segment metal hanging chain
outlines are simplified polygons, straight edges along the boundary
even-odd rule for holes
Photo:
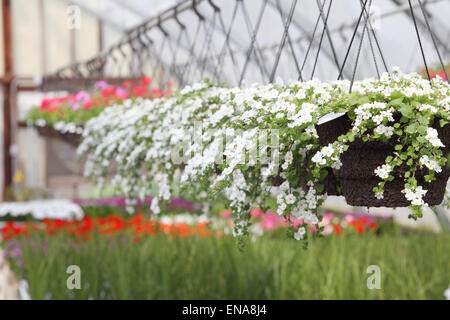
[[[158,29],[160,29],[164,36],[168,41],[167,40],[169,52],[174,58],[176,55],[176,53],[179,47],[179,43],[181,34],[181,31],[179,32],[176,40],[175,40],[177,47],[178,48],[173,48],[172,38],[171,34],[163,28],[162,24],[158,24]],[[162,85],[165,85],[168,75],[167,68],[164,68],[163,73],[162,81]],[[172,59],[172,63],[168,65],[169,72],[173,72],[173,61]],[[161,55],[158,56],[161,57]]]
[[[223,48],[218,45],[215,45],[215,41],[213,47],[214,48],[213,53],[213,60],[214,69],[212,73],[212,78],[213,80],[219,83],[220,79],[219,80],[220,75],[217,71],[221,68],[220,53]],[[224,35],[226,31],[222,16],[222,14],[220,8],[213,3],[212,0],[209,0],[208,3],[213,7],[215,15],[217,16],[217,21],[218,27],[217,27],[222,33],[222,35]],[[226,48],[230,48],[229,42],[225,39],[225,44]],[[233,62],[234,56],[231,51],[231,55]],[[217,50],[217,46],[219,46],[220,50]],[[216,22],[215,21],[214,27],[216,26]]]
[[[303,81],[303,76],[302,76],[299,64],[295,51],[293,44],[293,42],[289,33],[287,35],[287,39],[288,43],[295,66],[298,73],[301,81]],[[282,9],[280,2],[280,0],[276,0],[276,5],[281,17],[282,21],[283,23],[284,21],[284,15],[285,15]],[[295,26],[294,20],[292,20],[293,25]]]
[[[212,26],[210,27],[209,31],[206,36],[205,50],[204,51],[202,56],[201,54],[201,58],[203,56],[201,69],[200,73],[202,79],[204,76],[205,66],[207,61],[208,55],[211,49],[212,40],[213,38],[212,36],[213,34],[215,26],[216,28],[217,12],[214,11],[212,22]]]
[[[370,34],[370,30],[374,30],[370,21],[370,17],[369,12],[366,12],[365,11],[364,17],[367,26],[367,22],[369,25],[368,27],[369,29],[367,33],[369,42],[370,49],[374,63],[375,68],[378,78],[380,78],[380,72],[378,66],[377,60],[375,54],[371,36]],[[372,2],[369,5],[369,11],[371,10],[370,9]],[[361,5],[362,5],[361,1],[360,4]]]
[[[217,77],[221,83],[221,79],[225,55],[227,50],[228,50],[232,63],[233,70],[235,75],[235,80],[238,81],[239,79],[239,73],[236,59],[230,45],[230,41],[231,31],[235,21],[238,9],[239,1],[236,1],[235,4],[232,15],[228,30],[226,30],[222,15],[220,13],[220,24],[222,31],[225,35],[224,45],[220,51],[218,61]]]
[[[264,14],[265,9],[267,5],[268,0],[264,0],[264,2],[259,13],[259,14],[256,25],[251,38],[251,43],[247,53],[244,65],[239,82],[239,85],[241,85],[245,75],[248,65],[251,56],[255,47],[257,33],[261,24],[262,18]],[[244,12],[246,12],[245,7],[246,6],[242,3],[243,9],[244,7]],[[249,22],[250,22],[249,19],[245,19]],[[255,56],[256,58],[256,53]]]
[[[203,20],[199,18],[195,33],[194,38],[191,43],[188,34],[186,34],[187,36],[186,38],[188,42],[188,51],[190,59],[195,59],[195,54],[194,56],[195,48],[195,47],[197,43],[198,35],[200,34],[200,30],[204,20]],[[192,65],[190,62],[186,67],[182,75],[183,84],[184,82],[185,84],[185,76],[189,76],[189,72]]]
[[[190,50],[190,46],[191,42],[190,39],[189,34],[185,29],[183,32],[183,34],[180,40],[180,46],[182,42],[183,43],[187,43],[186,47],[188,52],[188,55],[192,57],[192,53],[188,50]],[[180,68],[179,64],[174,66],[175,70],[179,75],[180,81],[180,85],[185,85],[184,80],[184,76],[186,69],[187,68]]]
[[[179,27],[179,32],[176,38],[175,46],[176,46],[172,56],[172,61],[170,65],[170,73],[172,73],[179,79],[181,79],[180,75],[178,72],[176,63],[178,54],[181,44],[183,37],[187,32],[186,31],[186,27],[180,20],[178,16],[178,10],[176,6],[175,8],[174,19],[177,24]]]
[[[424,63],[427,75],[429,81],[431,80],[427,63],[425,56],[424,50],[422,44],[416,20],[414,13],[414,11],[412,7],[411,0],[408,0],[409,5],[411,14],[413,21],[417,37],[419,45]]]
[[[301,23],[296,20],[295,14],[292,20],[291,28],[295,28],[300,31],[304,35],[300,37],[292,40],[290,35],[288,35],[288,42],[290,46],[294,44],[298,45],[300,52],[305,52],[305,50],[301,50],[302,42],[304,38],[311,40],[311,36],[308,30],[305,30]],[[336,65],[338,71],[340,65],[338,61],[332,37],[330,36],[331,32],[327,26],[326,30],[328,39],[330,43],[330,45],[332,52],[331,54],[326,50],[324,48],[323,53],[327,55],[328,59],[332,60],[333,58]],[[273,0],[269,1],[269,5],[277,7],[278,11],[284,16],[288,15],[284,11],[279,4],[280,0],[276,0],[277,3]],[[324,20],[325,16],[321,7],[319,0],[316,0],[316,4],[322,13],[322,20]],[[301,74],[299,74],[298,80],[303,80]],[[297,50],[291,49],[294,53]],[[294,61],[298,60],[296,57]],[[318,21],[315,22],[318,24]],[[314,44],[314,41],[311,43]]]
[[[257,65],[259,69],[258,69],[260,73],[263,80],[268,76],[268,71],[266,68],[266,62],[265,57],[257,44],[256,35],[255,36],[255,41],[253,45],[254,53],[254,58]],[[243,1],[244,0],[236,0],[241,3],[241,10],[244,16],[244,20],[250,39],[251,42],[254,34],[254,31],[248,11]],[[250,57],[251,59],[251,54]]]
[[[363,42],[366,30],[367,30],[368,19],[366,19],[364,25],[363,30],[361,35],[361,39],[358,48],[357,55],[355,61],[354,69],[353,71],[349,89],[349,92],[351,92],[354,82],[356,74],[357,67],[358,65],[359,59],[361,52]],[[371,3],[372,5],[372,0],[370,0],[369,3],[368,14],[370,13]]]
[[[195,35],[192,44],[189,49],[190,57],[195,60],[198,61],[198,56],[195,52],[196,45],[198,41],[202,28],[203,26],[204,34],[206,29],[205,17],[198,11],[197,7],[196,0],[192,0],[192,9],[197,17],[198,18],[198,22]],[[184,80],[184,76],[187,76],[186,80],[188,80],[185,82],[189,83],[195,71],[191,73],[192,65],[192,63],[189,63],[186,68],[185,72],[183,76],[183,80]]]
[[[192,82],[193,79],[195,79],[194,75],[199,73],[199,69],[200,70],[203,63],[202,56],[203,58],[203,53],[205,49],[206,45],[206,41],[205,40],[208,36],[209,31],[206,25],[206,21],[202,21],[202,27],[203,33],[202,31],[203,37],[198,36],[197,41],[204,43],[200,47],[198,52],[192,52],[195,56],[195,60],[199,62],[198,63],[199,68],[194,68],[194,70],[189,74],[188,83]],[[189,69],[192,70],[192,69],[193,68]]]
[[[123,50],[122,49],[122,45],[118,48],[120,55],[121,53],[121,58],[119,58],[119,75],[120,75],[124,74],[121,72],[125,69],[123,68],[127,68],[127,64],[128,65],[126,60],[127,56]],[[125,72],[126,74],[126,71]]]
[[[328,25],[325,26],[326,32],[326,34],[329,41],[330,47],[332,51],[333,58],[337,68],[339,69],[339,64],[340,66],[338,59],[334,45],[328,26]],[[321,5],[320,0],[316,0],[316,3],[321,15],[322,21],[324,24],[325,22],[325,18],[323,10],[323,6],[322,8]]]
[[[316,20],[316,21],[311,38],[308,45],[305,55],[302,65],[298,80],[302,79],[300,77],[302,74],[305,67],[308,56],[315,38],[315,36],[318,26],[318,25],[320,21],[321,15],[320,12]],[[324,1],[321,8],[318,9],[322,12],[323,9],[326,3],[326,0],[324,0]]]
[[[183,28],[180,28],[176,37],[175,44],[175,49],[173,46],[171,42],[169,42],[169,48],[172,56],[171,59],[172,59],[169,65],[169,72],[175,74],[176,61],[178,52],[180,47],[182,35],[183,35]]]
[[[448,83],[450,83],[450,79],[449,78],[439,50],[438,48],[434,34],[434,33],[431,28],[425,11],[421,0],[418,0],[419,5],[424,16],[425,21],[426,25],[431,37],[434,47],[436,51],[441,65],[445,75]]]
[[[165,48],[167,42],[167,38],[165,34],[163,37],[163,40],[160,47],[159,48],[157,53],[157,57],[161,57],[161,55]],[[163,76],[162,74],[163,70],[162,61],[158,60],[157,65],[157,72],[159,69],[160,73],[159,84],[161,87],[163,83]]]
[[[338,79],[338,80],[342,79],[342,73],[346,63],[355,37],[362,17],[366,7],[368,0],[365,0],[364,4],[358,19],[353,33],[351,39],[349,46],[346,52],[345,57],[339,72]]]
[[[290,26],[297,2],[297,0],[293,0],[291,4],[291,8],[290,9],[289,14],[284,27],[284,31],[282,37],[276,56],[275,60],[269,80],[271,82],[273,82],[281,55],[284,46],[288,35],[289,30],[289,26]]]
[[[326,16],[324,21],[323,22],[324,26],[322,31],[319,43],[318,50],[317,50],[315,59],[312,72],[311,75],[311,79],[313,79],[317,64],[319,55],[321,50],[323,38],[325,34],[326,29],[331,7],[333,0],[330,0]],[[320,16],[322,16],[322,12],[321,11]]]
[[[389,69],[386,62],[385,57],[382,50],[380,43],[379,43],[377,35],[374,28],[373,27],[366,9],[364,9],[365,12],[365,16],[367,16],[369,20],[369,24],[370,30],[374,39],[376,45],[380,55],[384,68],[387,73],[389,73]],[[363,1],[363,0],[360,0],[360,4],[362,7]]]

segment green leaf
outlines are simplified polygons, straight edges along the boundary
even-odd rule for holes
[[[399,111],[402,115],[403,116],[408,118],[412,118],[414,117],[414,113],[413,108],[409,105],[402,103],[401,104]]]
[[[315,188],[317,193],[322,194],[324,190],[324,185],[322,184],[317,184]]]

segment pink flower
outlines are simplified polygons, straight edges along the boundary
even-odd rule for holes
[[[79,91],[75,96],[75,100],[78,101],[82,102],[83,103],[90,99],[90,94],[88,92],[84,91]]]
[[[121,99],[123,100],[128,98],[128,94],[126,90],[120,87],[118,88],[117,89],[115,93],[115,98],[117,99]]]
[[[109,86],[110,85],[106,82],[102,80],[99,80],[101,81],[97,81],[95,84],[95,87],[103,90],[104,89],[108,88]]]
[[[283,222],[278,215],[274,213],[269,211],[266,215],[263,216],[261,223],[261,227],[265,230],[272,230],[279,227],[283,224]]]
[[[222,210],[220,213],[220,217],[225,218],[230,218],[232,214],[231,215],[231,211],[227,210]]]
[[[253,217],[260,217],[264,216],[264,212],[262,210],[258,209],[255,209],[250,212],[250,213],[252,216]]]
[[[72,109],[72,110],[77,111],[79,108],[80,110],[80,104],[79,102],[75,102],[74,104],[73,102]]]

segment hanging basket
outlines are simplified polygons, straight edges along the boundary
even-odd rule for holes
[[[51,127],[46,126],[42,127],[35,126],[40,136],[48,138],[55,138],[63,141],[75,147],[76,147],[80,144],[81,140],[81,135],[76,133],[69,133],[71,132],[62,133],[58,131]]]
[[[410,205],[403,192],[404,186],[404,181],[400,174],[404,168],[395,168],[393,174],[395,177],[393,181],[387,181],[384,188],[384,199],[377,199],[374,194],[373,189],[381,180],[374,174],[374,170],[379,166],[385,163],[386,157],[393,154],[396,142],[394,138],[386,142],[365,142],[360,139],[356,139],[355,141],[349,144],[349,148],[341,155],[342,166],[340,170],[332,170],[335,176],[339,182],[342,189],[342,194],[349,205],[356,206],[379,207],[406,207]],[[439,205],[443,200],[448,179],[450,176],[450,169],[446,166],[441,173],[435,175],[436,179],[430,183],[426,182],[424,176],[428,173],[428,169],[417,171],[416,176],[419,185],[428,191],[424,197],[424,201],[429,205]],[[317,126],[317,131],[321,145],[326,145],[333,142],[340,136],[348,132],[351,128],[351,122],[347,115],[343,115],[326,123]],[[446,146],[443,150],[444,154],[448,154],[450,150],[450,126],[448,125],[441,128],[437,119],[433,126],[438,132],[441,139]]]

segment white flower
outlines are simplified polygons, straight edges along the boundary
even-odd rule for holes
[[[427,193],[427,190],[425,190],[420,186],[419,186],[414,190],[410,189],[406,189],[402,191],[406,194],[405,195],[406,199],[411,202],[412,205],[415,205],[420,206],[425,204],[423,200],[422,201],[423,196]]]
[[[374,170],[375,175],[379,177],[384,180],[385,180],[389,177],[389,173],[392,171],[392,167],[390,165],[386,164],[383,165],[378,167]]]
[[[160,213],[159,200],[157,197],[154,197],[152,200],[151,204],[150,209],[154,214],[158,214]]]
[[[445,147],[445,146],[440,139],[439,139],[437,130],[433,128],[428,128],[427,131],[426,139],[435,147]]]
[[[287,204],[294,204],[296,200],[296,197],[292,194],[288,194],[285,198]]]
[[[389,126],[385,126],[381,124],[382,125],[377,126],[374,130],[374,132],[380,135],[383,135],[389,138],[390,137],[392,136],[394,132],[394,128]]]
[[[299,227],[297,231],[294,234],[294,238],[297,240],[301,240],[303,239],[306,232],[305,228],[303,227]]]
[[[319,222],[319,220],[317,216],[313,215],[310,219],[310,223],[314,225],[318,224]]]
[[[442,172],[442,169],[437,162],[437,161],[430,159],[427,155],[423,155],[419,160],[420,164],[424,165],[429,169],[434,171],[438,173]]]
[[[334,151],[334,150],[331,145],[330,145],[323,147],[321,151],[322,155],[325,157],[331,157],[333,155]]]
[[[326,163],[326,159],[323,158],[323,156],[319,150],[312,158],[311,160],[315,163],[319,164],[320,165],[325,165]]]
[[[277,213],[280,215],[284,215],[283,214],[287,206],[286,203],[282,203],[278,205]]]
[[[447,300],[450,300],[450,287],[444,291],[444,295]]]
[[[384,198],[384,196],[383,192],[379,192],[375,193],[376,200],[377,199],[379,199],[380,200]]]
[[[427,110],[434,114],[435,113],[438,111],[437,108],[431,105],[427,104],[423,104],[419,107],[419,111],[422,111]]]

